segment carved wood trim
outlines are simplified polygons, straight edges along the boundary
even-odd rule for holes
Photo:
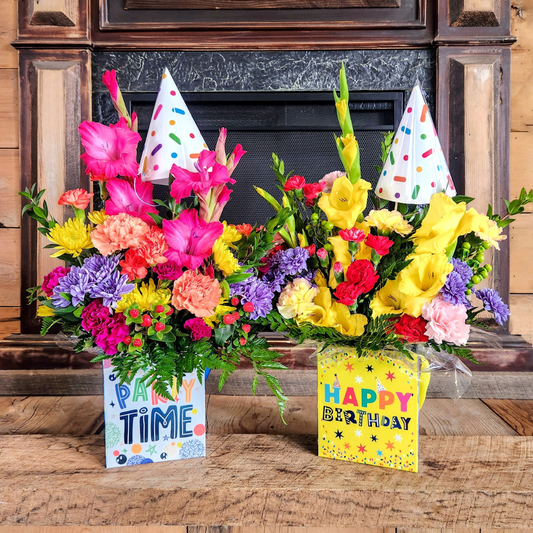
[[[47,203],[52,214],[59,221],[72,214],[57,206],[57,200],[64,190],[80,187],[90,189],[90,182],[82,167],[80,158],[81,146],[77,132],[79,123],[91,117],[91,101],[90,52],[85,50],[39,51],[20,51],[20,108],[21,140],[20,145],[21,167],[21,189],[37,184],[37,190],[47,188]],[[25,216],[21,222],[22,273],[22,304],[21,311],[22,331],[28,333],[36,330],[38,323],[35,318],[36,307],[25,305],[26,296],[25,289],[40,284],[45,274],[58,264],[42,247],[48,243],[36,229],[36,222]]]
[[[17,47],[22,46],[26,41],[33,42],[45,41],[47,47],[62,45],[66,47],[80,46],[84,44],[89,45],[89,31],[88,27],[89,15],[89,0],[27,0],[19,2],[19,11],[18,15],[19,23],[18,40],[13,44]]]
[[[186,9],[203,10],[215,9],[219,10],[226,9],[242,9],[246,10],[269,9],[313,9],[338,8],[339,4],[338,0],[180,0],[179,5],[180,10]],[[124,9],[141,9],[145,10],[176,9],[176,4],[175,0],[123,0],[123,5]],[[402,0],[343,0],[342,7],[371,8],[383,8],[390,7],[395,8],[400,6]]]
[[[482,47],[472,48],[440,47],[437,55],[438,81],[437,89],[439,137],[448,160],[449,168],[459,191],[477,198],[472,206],[484,212],[487,204],[491,203],[497,213],[504,209],[502,199],[509,196],[510,94],[510,49],[506,47]],[[508,302],[509,288],[509,242],[500,243],[501,251],[488,260],[494,267],[491,286],[500,292],[504,300]]]

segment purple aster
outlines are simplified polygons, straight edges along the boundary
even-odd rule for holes
[[[267,273],[261,280],[268,285],[272,291],[276,292],[280,292],[282,288],[286,283],[285,279],[286,277],[284,273],[278,270],[272,270]]]
[[[274,293],[268,285],[255,276],[252,276],[243,282],[232,284],[230,286],[231,292],[231,296],[241,296],[241,303],[244,304],[250,302],[254,305],[254,311],[250,315],[250,319],[254,320],[260,317],[266,317],[272,308],[272,304],[274,297]]]
[[[303,248],[297,247],[278,252],[278,254],[282,254],[279,263],[278,269],[288,275],[294,276],[307,269],[307,261],[309,258],[309,252]]]
[[[470,267],[464,262],[458,259],[454,258],[451,261],[453,268],[453,272],[456,272],[460,276],[464,283],[466,285],[472,277],[473,273]]]
[[[51,296],[52,301],[56,307],[67,307],[72,304],[72,305],[76,306],[83,301],[85,297],[91,290],[93,284],[89,273],[82,268],[73,266],[66,275],[59,279],[59,283],[54,288],[52,298]],[[60,293],[65,293],[71,295],[71,302],[62,297]]]
[[[90,278],[94,284],[97,284],[109,277],[114,272],[115,272],[119,264],[121,257],[120,255],[106,257],[99,255],[94,255],[85,260],[82,268],[90,274]]]
[[[103,298],[103,305],[109,307],[115,307],[117,302],[121,299],[123,295],[127,294],[133,290],[135,286],[133,283],[128,283],[129,280],[127,275],[122,275],[117,270],[106,278],[93,286],[90,294],[91,298]]]
[[[472,307],[465,295],[467,288],[465,283],[459,272],[453,270],[447,277],[445,284],[441,290],[442,298],[446,301],[455,305],[464,305],[468,308]]]
[[[496,322],[500,325],[507,321],[510,314],[509,307],[505,304],[496,290],[485,288],[486,289],[481,289],[475,292],[475,296],[481,300],[485,310],[491,312],[494,316]]]

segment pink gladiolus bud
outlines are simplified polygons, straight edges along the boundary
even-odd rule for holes
[[[326,259],[328,257],[328,253],[323,247],[316,251],[316,255],[322,260]]]

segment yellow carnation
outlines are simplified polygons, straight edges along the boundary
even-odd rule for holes
[[[87,215],[89,219],[93,224],[98,225],[104,223],[105,221],[108,217],[109,216],[105,214],[105,209],[103,209],[99,211],[94,211],[87,214],[89,215]]]
[[[371,184],[360,178],[354,185],[346,176],[341,176],[334,181],[331,193],[322,195],[318,203],[319,207],[327,216],[329,221],[341,229],[348,229],[354,227],[357,219],[366,207],[368,194],[368,190],[371,189]]]
[[[474,208],[466,210],[466,205],[463,201],[457,204],[449,197],[444,193],[437,193],[432,195],[428,212],[421,225],[414,235],[413,242],[417,246],[415,254],[436,253],[442,252],[460,236],[470,233],[481,224],[484,217],[478,213]]]
[[[438,293],[446,281],[447,276],[453,269],[453,265],[449,262],[444,252],[437,254],[418,254],[407,257],[414,259],[400,274],[399,290],[407,297],[404,304],[407,311],[411,316],[416,317],[420,316],[423,304],[432,300]]]
[[[215,241],[213,247],[213,251],[214,259],[215,263],[218,268],[226,277],[232,274],[240,268],[238,262],[222,239],[222,236]]]
[[[306,313],[313,304],[313,300],[318,293],[319,289],[311,285],[310,282],[303,278],[296,278],[292,283],[288,283],[281,292],[278,300],[277,309],[282,316],[287,319],[295,317]]]
[[[366,218],[367,224],[372,227],[376,227],[381,234],[390,234],[392,231],[404,236],[408,235],[414,228],[404,219],[402,214],[398,211],[390,211],[386,209],[380,210],[372,210]]]
[[[59,250],[50,256],[57,257],[66,254],[76,257],[80,255],[84,249],[89,249],[93,247],[90,235],[91,229],[89,225],[84,225],[80,218],[69,219],[63,226],[57,224],[51,229],[48,235],[48,239],[57,245],[54,249]]]
[[[169,304],[171,297],[171,291],[168,289],[156,288],[155,282],[151,278],[148,283],[142,282],[140,286],[136,285],[135,289],[121,298],[116,307],[116,312],[123,312],[129,307],[136,303],[142,311],[150,310],[152,305],[164,305]]]
[[[488,242],[497,249],[499,250],[499,241],[505,240],[507,236],[502,234],[503,228],[499,227],[495,221],[490,219],[486,216],[480,215],[480,217],[476,219],[476,224],[474,228],[475,235],[484,241]]]

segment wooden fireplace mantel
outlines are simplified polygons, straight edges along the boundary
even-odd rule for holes
[[[89,185],[79,157],[81,150],[77,129],[78,122],[91,118],[91,52],[101,50],[266,50],[285,49],[296,50],[406,48],[437,48],[437,123],[444,150],[456,183],[467,193],[473,193],[480,207],[490,202],[498,208],[502,197],[509,195],[509,137],[510,47],[514,40],[510,33],[510,0],[350,0],[337,9],[339,3],[328,0],[270,0],[263,2],[247,0],[252,9],[244,9],[242,0],[185,1],[183,10],[171,9],[174,2],[149,0],[82,0],[74,2],[55,0],[24,0],[19,3],[18,38],[13,44],[19,51],[20,90],[21,188],[37,183],[38,189],[47,188],[48,204],[57,220],[62,221],[66,213],[54,202],[65,189]],[[34,222],[25,216],[22,221],[22,300],[27,288],[37,285],[53,263],[41,250],[42,243]],[[504,296],[509,294],[509,250],[506,242],[494,266],[494,284]],[[35,306],[21,306],[21,333],[34,333],[38,325],[35,316]]]

